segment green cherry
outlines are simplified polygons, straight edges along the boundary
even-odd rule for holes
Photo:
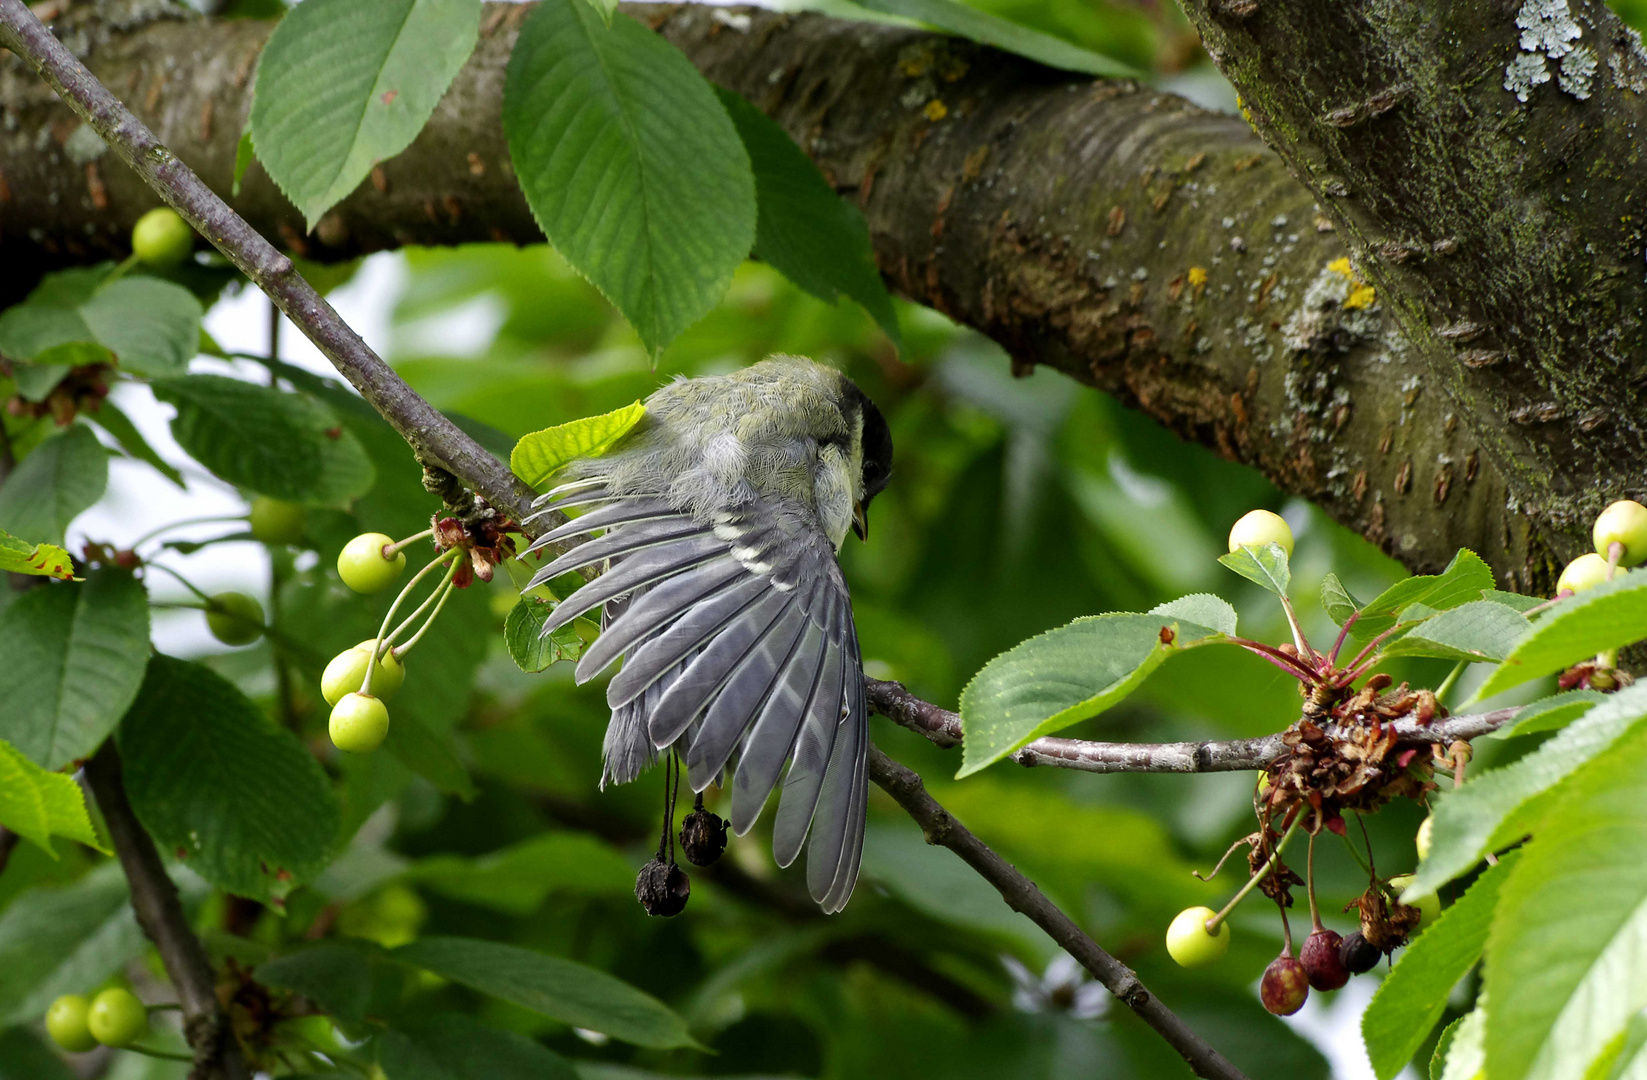
[[[361,688],[376,643],[375,639],[369,639],[337,655],[326,667],[322,676],[323,696],[329,705],[336,706],[344,696]],[[405,670],[401,660],[395,657],[391,650],[378,661],[372,676],[371,687],[372,695],[385,701],[393,697],[404,681]]]
[[[257,496],[252,501],[249,515],[250,529],[256,540],[269,545],[297,545],[303,540],[307,512],[303,506],[263,496]]]
[[[231,646],[243,646],[256,641],[264,633],[264,610],[255,598],[241,592],[225,592],[212,597],[205,616],[209,630],[218,641]]]
[[[1594,525],[1593,536],[1596,553],[1603,559],[1608,558],[1610,548],[1613,543],[1621,544],[1624,550],[1620,565],[1630,568],[1647,561],[1647,506],[1631,500],[1622,500],[1613,503],[1598,516]]]
[[[132,1043],[148,1030],[147,1008],[132,992],[122,988],[111,988],[100,993],[92,1000],[87,1016],[87,1022],[91,1035],[99,1042],[112,1047],[123,1047]]]
[[[337,569],[344,583],[357,593],[368,594],[379,592],[393,583],[404,569],[407,561],[404,552],[397,552],[392,560],[384,557],[383,550],[395,542],[383,533],[364,533],[350,540],[339,555]]]
[[[1166,941],[1168,952],[1179,965],[1186,968],[1198,968],[1214,963],[1227,953],[1230,942],[1228,922],[1220,922],[1215,934],[1209,934],[1204,923],[1216,914],[1213,910],[1204,906],[1186,908],[1173,920],[1167,932]]]
[[[1232,528],[1229,537],[1229,551],[1233,553],[1247,546],[1261,548],[1270,543],[1278,544],[1291,558],[1294,548],[1294,537],[1286,521],[1276,514],[1266,510],[1253,510],[1238,520]]]
[[[1420,825],[1416,833],[1415,844],[1418,856],[1421,861],[1427,858],[1432,846],[1433,832],[1433,816],[1427,816]]]
[[[381,700],[371,695],[352,692],[344,694],[332,710],[329,719],[329,734],[334,744],[341,750],[352,753],[367,753],[379,747],[386,736],[389,726],[388,710]]]
[[[144,264],[157,269],[172,268],[183,262],[192,253],[195,237],[194,230],[170,207],[159,207],[149,211],[139,218],[133,229],[132,236],[133,254]]]
[[[1578,593],[1594,588],[1607,580],[1609,569],[1607,560],[1601,556],[1594,553],[1587,553],[1570,562],[1562,573],[1557,584],[1557,593],[1568,592]]]
[[[88,1027],[87,1019],[90,1005],[87,999],[80,995],[63,995],[54,1000],[46,1013],[45,1024],[48,1034],[59,1046],[70,1052],[81,1053],[94,1049],[99,1043]]]

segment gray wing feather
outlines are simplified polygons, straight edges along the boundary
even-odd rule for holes
[[[667,578],[724,554],[725,545],[706,533],[660,548],[650,549],[627,558],[611,570],[578,589],[557,606],[541,632],[546,636],[583,613],[637,589]],[[542,583],[541,570],[528,587]]]
[[[667,579],[633,600],[626,611],[611,618],[599,637],[586,649],[576,668],[576,682],[580,685],[595,677],[622,654],[633,651],[641,642],[657,637],[698,605],[711,601],[745,575],[741,564],[728,555]]]
[[[670,746],[703,710],[710,698],[720,690],[746,657],[757,648],[786,609],[786,595],[769,591],[727,624],[670,686],[649,717],[649,731],[655,746]]]
[[[664,632],[647,641],[627,659],[624,667],[607,687],[608,705],[617,707],[633,699],[692,654],[753,605],[769,597],[770,592],[761,581],[746,576],[710,600],[688,611]]]
[[[654,498],[630,498],[616,501],[588,512],[537,538],[526,550],[533,551],[565,539],[603,529],[665,517],[685,517],[663,500]]]
[[[841,722],[843,701],[839,693],[825,697],[820,691],[796,741],[789,770],[784,780],[780,805],[774,822],[773,839],[774,858],[780,866],[787,867],[798,857],[811,825],[826,771]],[[826,673],[836,687],[843,687],[850,678],[861,677],[847,670],[846,650],[833,647]]]
[[[533,579],[535,584],[611,559],[615,559],[647,549],[676,543],[694,536],[710,534],[710,530],[685,516],[672,515],[666,518],[634,524],[626,528],[611,530],[601,537],[578,545],[535,573]]]
[[[778,780],[803,722],[807,719],[817,696],[839,698],[839,684],[821,678],[831,653],[823,632],[815,624],[809,624],[784,677],[767,701],[743,744],[732,786],[732,825],[737,835],[745,835],[754,824]]]
[[[783,681],[790,676],[790,667],[809,621],[796,604],[791,603],[766,635],[739,662],[704,713],[703,722],[687,754],[688,778],[693,791],[700,792],[716,780],[752,721],[757,718]]]

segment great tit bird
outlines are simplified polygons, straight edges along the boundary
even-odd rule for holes
[[[740,836],[750,830],[789,760],[774,828],[773,850],[778,865],[789,866],[807,845],[807,882],[812,897],[829,913],[843,908],[857,880],[865,825],[868,739],[864,674],[847,586],[836,557],[849,529],[866,538],[868,505],[889,480],[893,449],[888,425],[875,405],[843,374],[805,358],[778,355],[729,375],[676,380],[648,397],[643,420],[611,452],[570,466],[570,479],[539,500],[544,513],[578,506],[582,516],[539,537],[532,548],[601,532],[535,573],[533,586],[574,570],[609,564],[609,568],[560,603],[542,629],[546,636],[585,612],[602,607],[603,631],[576,665],[577,682],[591,680],[622,656],[625,663],[609,684],[604,782],[629,782],[667,750],[683,754],[692,790],[700,792],[731,770],[732,826]]]

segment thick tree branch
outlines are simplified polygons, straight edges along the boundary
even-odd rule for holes
[[[1036,885],[981,841],[928,794],[918,774],[896,762],[872,745],[869,752],[869,776],[920,825],[929,844],[941,845],[954,852],[998,890],[1011,908],[1028,916],[1096,978],[1178,1051],[1198,1076],[1234,1080],[1244,1075],[1201,1039],[1144,987],[1136,974],[1092,940],[1068,916],[1048,900]]]
[[[167,874],[152,839],[137,820],[123,788],[119,756],[111,739],[85,765],[85,778],[102,814],[130,888],[131,903],[140,927],[157,948],[181,1004],[185,1035],[195,1054],[190,1080],[245,1080],[248,1074],[217,997],[215,977],[205,950],[189,926],[175,886]]]
[[[1566,531],[1562,555],[1586,548],[1593,514],[1610,500],[1647,493],[1647,274],[1643,273],[1647,194],[1639,178],[1640,134],[1647,119],[1647,54],[1640,37],[1601,1],[1375,0],[1351,5],[1287,0],[1235,5],[1219,0],[1188,0],[1184,5],[1214,59],[1243,95],[1263,135],[1318,198],[1394,311],[1430,379],[1498,464],[1513,498],[1503,528]]]
[[[1162,743],[1112,743],[1053,737],[1039,738],[1012,754],[1009,759],[1025,766],[1051,766],[1098,773],[1193,773],[1259,770],[1265,768],[1286,750],[1280,733],[1248,739]],[[868,680],[868,701],[873,710],[946,749],[961,745],[962,725],[960,715],[918,698],[898,682]],[[1406,719],[1395,723],[1399,744],[1420,746],[1469,741],[1502,727],[1520,711],[1519,706],[1484,713],[1461,715],[1425,724]]]
[[[895,289],[1001,341],[1021,371],[1044,363],[1145,411],[1180,434],[1257,468],[1419,570],[1438,570],[1461,545],[1477,550],[1515,586],[1527,587],[1528,542],[1542,526],[1535,516],[1506,536],[1504,507],[1522,495],[1503,481],[1380,304],[1345,308],[1350,281],[1328,267],[1345,252],[1329,221],[1240,119],[1212,114],[1132,82],[1074,77],[964,42],[906,29],[749,9],[628,6],[680,47],[713,79],[741,92],[778,119],[868,217],[881,270]],[[540,239],[515,182],[499,122],[504,66],[526,6],[490,5],[478,48],[420,137],[305,236],[301,218],[255,165],[233,205],[255,229],[312,258],[337,259],[397,245]],[[130,224],[154,202],[143,179],[120,168],[14,65],[0,66],[0,176],[0,270],[123,256]],[[230,191],[237,140],[249,106],[249,77],[268,24],[163,20],[121,29],[81,17],[78,4],[65,17],[64,35],[215,191]]]

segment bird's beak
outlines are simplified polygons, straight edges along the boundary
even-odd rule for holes
[[[868,528],[867,524],[866,505],[861,501],[855,501],[852,525],[852,530],[860,540],[867,540]]]

